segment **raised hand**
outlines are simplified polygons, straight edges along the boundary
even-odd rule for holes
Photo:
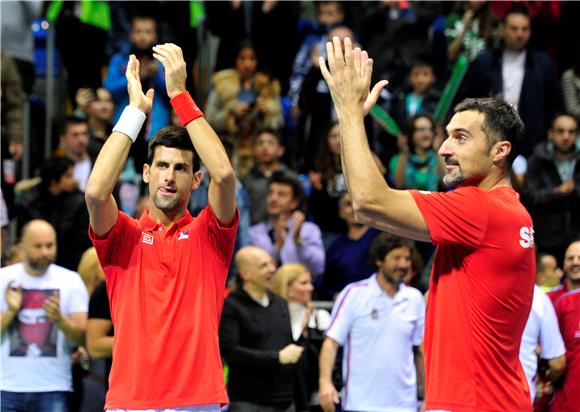
[[[60,303],[58,294],[54,294],[45,300],[43,306],[46,312],[47,317],[57,325],[62,319],[62,315],[60,311]]]
[[[162,63],[165,69],[165,78],[168,97],[172,98],[176,95],[186,90],[185,82],[187,77],[186,65],[181,48],[174,44],[170,43],[166,43],[166,44],[153,47],[154,52],[153,57]]]
[[[154,89],[149,89],[144,95],[139,75],[140,71],[139,66],[139,62],[135,56],[131,54],[126,71],[127,85],[129,97],[129,104],[135,107],[146,114],[150,112],[151,113],[154,95]]]
[[[377,100],[383,87],[389,83],[385,80],[380,80],[369,93],[369,89],[372,75],[373,61],[369,57],[367,52],[357,47],[353,51],[351,38],[346,37],[344,41],[344,54],[339,37],[334,37],[331,42],[327,42],[326,47],[329,68],[327,68],[326,63],[322,57],[318,58],[322,74],[328,85],[338,113],[349,111],[358,106],[362,109],[364,116],[368,113]]]
[[[5,297],[7,305],[9,310],[13,312],[17,312],[20,310],[22,303],[22,291],[21,286],[15,287],[15,282],[11,281],[7,286],[5,292]]]

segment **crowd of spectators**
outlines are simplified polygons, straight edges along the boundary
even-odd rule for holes
[[[369,252],[380,231],[356,222],[342,170],[339,127],[327,85],[321,76],[317,58],[326,56],[325,42],[334,36],[351,38],[375,60],[374,78],[391,82],[364,123],[378,167],[393,188],[441,191],[442,162],[437,152],[446,135],[449,107],[465,98],[498,95],[516,107],[526,127],[526,138],[512,169],[512,181],[534,221],[534,237],[538,259],[538,284],[545,290],[578,288],[578,278],[580,226],[580,43],[576,25],[580,18],[580,3],[553,1],[474,1],[434,2],[385,0],[364,2],[278,2],[274,1],[174,2],[43,2],[2,3],[2,146],[0,215],[2,227],[2,311],[18,307],[4,278],[20,261],[31,266],[34,233],[50,244],[51,230],[55,231],[55,263],[71,280],[78,271],[91,295],[90,303],[83,290],[66,302],[86,340],[57,325],[58,315],[45,317],[58,326],[47,328],[46,338],[51,351],[68,339],[77,349],[65,352],[73,361],[73,375],[62,378],[64,391],[75,388],[71,410],[102,410],[113,332],[103,275],[88,236],[88,218],[83,193],[96,158],[128,101],[125,73],[130,53],[140,61],[140,76],[144,89],[155,89],[154,107],[134,145],[114,192],[121,210],[137,218],[147,206],[148,194],[141,178],[149,141],[159,128],[180,123],[166,98],[163,66],[153,58],[152,45],[171,41],[182,47],[188,67],[188,86],[228,152],[238,178],[236,196],[240,215],[235,257],[224,293],[228,293],[220,330],[221,355],[229,365],[229,395],[234,404],[255,403],[286,409],[293,403],[300,410],[318,410],[318,356],[331,316],[312,307],[312,300],[333,302],[350,285],[371,278],[387,254],[371,259]],[[19,179],[24,146],[23,105],[34,93],[31,60],[12,44],[22,42],[24,51],[30,48],[30,34],[10,27],[30,21],[33,16],[47,18],[53,25],[67,84],[67,116],[59,119],[50,158],[32,157],[31,179]],[[405,268],[404,284],[426,293],[434,248],[430,243],[408,243],[410,263]],[[563,374],[566,386],[572,377],[540,366],[537,383],[538,410],[561,411],[562,400],[548,407],[553,386],[561,388],[555,377]],[[61,301],[78,286],[76,278],[66,286],[65,279],[23,286],[35,291],[22,304],[32,311],[41,309],[40,301],[51,294],[35,290],[61,290]],[[207,30],[220,41],[212,74],[193,69],[203,44],[198,44],[200,30]],[[193,217],[207,205],[207,172],[188,204]],[[562,331],[570,367],[578,368],[580,346],[568,329]],[[552,299],[561,328],[568,327],[572,314],[557,298]],[[422,332],[414,329],[405,354],[418,353]],[[209,90],[193,90],[195,77],[208,75]],[[329,337],[342,344],[347,325]],[[7,390],[17,387],[23,375],[14,375]],[[422,309],[422,297],[405,289]],[[361,295],[360,312],[369,299]],[[408,389],[404,387],[406,405],[410,405]],[[565,396],[579,396],[568,387]],[[4,318],[2,351],[6,343]],[[254,345],[251,355],[243,344]],[[268,335],[266,344],[257,338]]]

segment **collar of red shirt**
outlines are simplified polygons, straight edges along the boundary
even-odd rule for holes
[[[149,211],[148,209],[144,211],[139,220],[141,224],[144,231],[153,231],[162,224],[152,220],[149,215]],[[188,210],[186,210],[186,214],[178,221],[173,224],[168,230],[169,231],[174,227],[180,229],[185,226],[189,224],[193,219],[193,218]]]

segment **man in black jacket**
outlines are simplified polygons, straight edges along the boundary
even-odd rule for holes
[[[16,205],[18,227],[22,228],[28,221],[35,219],[42,219],[48,221],[56,230],[58,247],[56,263],[68,269],[76,271],[83,252],[91,246],[87,231],[89,219],[82,192],[78,188],[78,183],[73,176],[74,163],[71,159],[64,157],[55,157],[45,161],[41,168],[41,179],[40,183],[22,193]]]
[[[286,301],[271,292],[272,282],[276,268],[272,257],[265,251],[257,247],[249,246],[239,250],[235,258],[241,283],[225,301],[219,330],[220,350],[229,367],[228,394],[231,402],[230,412],[295,412],[294,399],[294,365],[300,359],[303,349],[293,343],[288,307]]]
[[[574,117],[568,114],[560,114],[555,116],[548,134],[548,140],[537,145],[529,160],[524,189],[524,202],[533,217],[535,233],[535,242],[540,252],[552,254],[562,263],[565,251],[570,242],[580,237],[580,173],[580,139],[577,138],[578,126]]]
[[[459,102],[465,98],[486,97],[500,95],[509,103],[517,106],[518,113],[526,126],[526,138],[519,148],[524,157],[529,157],[536,145],[543,140],[552,116],[563,108],[563,100],[559,80],[548,55],[528,47],[531,34],[531,24],[527,8],[515,5],[504,17],[500,29],[502,44],[500,48],[487,50],[474,60],[466,73],[455,100]]]

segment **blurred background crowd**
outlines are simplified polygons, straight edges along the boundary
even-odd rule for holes
[[[169,41],[182,47],[188,68],[188,89],[226,146],[239,179],[237,198],[240,217],[236,249],[254,244],[274,256],[282,274],[296,273],[280,290],[283,298],[288,299],[287,287],[299,277],[307,289],[298,305],[328,309],[345,286],[367,278],[378,270],[368,251],[380,231],[356,223],[342,172],[339,129],[330,94],[318,68],[318,58],[326,55],[325,42],[334,36],[351,38],[374,58],[373,80],[387,79],[390,83],[364,122],[376,162],[391,186],[402,189],[449,190],[440,185],[443,167],[436,151],[446,136],[444,128],[454,105],[466,97],[498,95],[517,107],[526,127],[526,139],[512,168],[512,182],[533,217],[537,252],[554,258],[553,269],[564,266],[566,248],[580,236],[580,40],[580,3],[565,1],[460,1],[450,2],[391,0],[361,2],[319,1],[183,1],[122,2],[118,1],[4,1],[0,3],[1,25],[2,194],[0,213],[3,267],[26,259],[26,247],[20,239],[20,230],[33,218],[50,221],[57,234],[56,264],[80,273],[89,293],[106,302],[102,273],[87,234],[88,218],[83,192],[94,161],[128,101],[125,71],[130,53],[139,58],[142,87],[155,89],[154,106],[132,150],[114,193],[121,210],[138,218],[149,202],[141,174],[147,158],[147,144],[158,129],[179,122],[166,97],[163,67],[152,56],[151,46]],[[84,378],[84,410],[95,408],[105,387],[106,361],[98,371],[79,366],[88,354],[75,351],[75,411],[81,408]],[[426,293],[434,248],[430,243],[414,243],[405,283]],[[189,209],[193,216],[207,205],[207,173],[200,188],[192,194]],[[235,288],[236,266],[231,263],[229,289]],[[560,285],[561,275],[542,286],[548,288]],[[324,330],[327,319],[312,330]],[[94,350],[95,360],[106,356]],[[94,386],[85,384],[93,376]]]

